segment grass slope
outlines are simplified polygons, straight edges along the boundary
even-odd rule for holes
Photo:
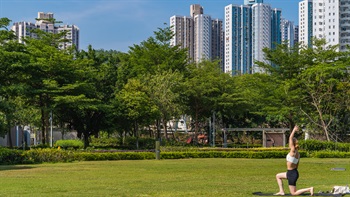
[[[170,160],[104,161],[46,164],[32,165],[0,166],[0,196],[122,196],[143,196],[215,196],[235,196],[239,197],[252,196],[252,192],[260,191],[267,192],[277,192],[278,188],[275,178],[275,174],[286,170],[285,159],[185,159],[181,160]],[[315,192],[331,190],[334,185],[345,185],[350,183],[350,159],[324,159],[302,158],[299,167],[300,176],[297,188],[315,186]],[[336,167],[346,168],[346,171],[330,171]],[[285,192],[289,192],[285,181]]]

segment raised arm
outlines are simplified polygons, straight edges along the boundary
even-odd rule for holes
[[[295,132],[299,130],[299,127],[296,125],[295,125],[289,137],[289,148],[294,151],[295,147],[295,145],[293,141],[294,136]]]

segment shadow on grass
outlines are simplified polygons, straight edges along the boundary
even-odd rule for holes
[[[20,165],[22,166],[12,165],[0,165],[0,171],[11,170],[23,170],[35,168],[36,167],[30,166],[24,166]]]

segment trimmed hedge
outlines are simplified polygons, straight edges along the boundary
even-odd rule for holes
[[[57,140],[55,144],[56,147],[60,147],[64,149],[80,149],[84,147],[84,145],[83,141],[79,140]]]
[[[311,155],[311,157],[318,158],[350,158],[350,152],[346,152],[332,151],[316,151],[318,152],[313,152]]]
[[[266,151],[262,152],[244,151],[233,151],[229,152],[219,151],[211,151],[207,152],[162,152],[161,155],[161,159],[174,159],[195,158],[257,158],[261,159],[272,158],[285,158],[288,152],[289,151]],[[300,151],[301,157],[306,157],[306,154],[307,155],[305,151]]]
[[[350,152],[350,143],[345,143],[333,142],[314,140],[299,140],[299,144],[300,148],[309,151],[318,151],[329,150],[333,150],[345,152]]]
[[[27,151],[3,148],[0,148],[0,165],[26,164],[30,164],[48,162],[61,162],[84,161],[115,160],[136,160],[155,159],[155,152],[127,152],[105,151],[101,152],[93,151],[82,151],[50,149],[32,149]],[[197,158],[252,158],[257,159],[280,158],[285,158],[285,157],[289,151],[288,149],[277,149],[272,149],[241,150],[230,149],[203,149],[199,150],[194,149],[186,151],[162,151],[160,155],[160,159],[174,159]],[[301,157],[326,158],[350,158],[350,152],[330,151],[319,151],[309,152],[300,150]]]
[[[19,164],[24,163],[24,159],[25,160],[22,155],[23,151],[19,150],[3,148],[0,148],[0,164],[5,165]]]
[[[93,147],[95,149],[105,149],[116,148],[121,145],[121,141],[120,138],[91,138],[90,147]]]
[[[53,162],[68,162],[75,161],[75,155],[74,151],[67,151],[55,149],[34,149],[32,150],[23,152],[23,154],[24,160],[23,158],[24,163],[34,163]]]
[[[264,151],[289,151],[289,148],[278,147],[270,148],[230,148],[206,147],[202,148],[194,147],[161,147],[161,151],[168,152],[196,152],[215,151],[230,151],[228,152],[237,151],[251,151],[255,152]]]
[[[76,153],[75,154],[75,159],[81,161],[89,161],[108,160],[140,160],[151,159],[155,159],[155,153],[147,152],[122,152],[104,153],[100,153],[82,152],[78,152]]]
[[[126,137],[123,142],[121,138],[91,138],[90,147],[89,149],[101,149],[108,150],[112,149],[127,150],[135,150],[137,149],[136,144],[137,140],[136,137]],[[153,138],[139,138],[138,141],[138,145],[139,145],[138,149],[153,149],[155,145],[155,139]]]

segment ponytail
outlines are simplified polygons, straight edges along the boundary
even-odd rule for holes
[[[298,141],[294,136],[293,140],[293,144],[296,149],[298,149],[299,148]]]

